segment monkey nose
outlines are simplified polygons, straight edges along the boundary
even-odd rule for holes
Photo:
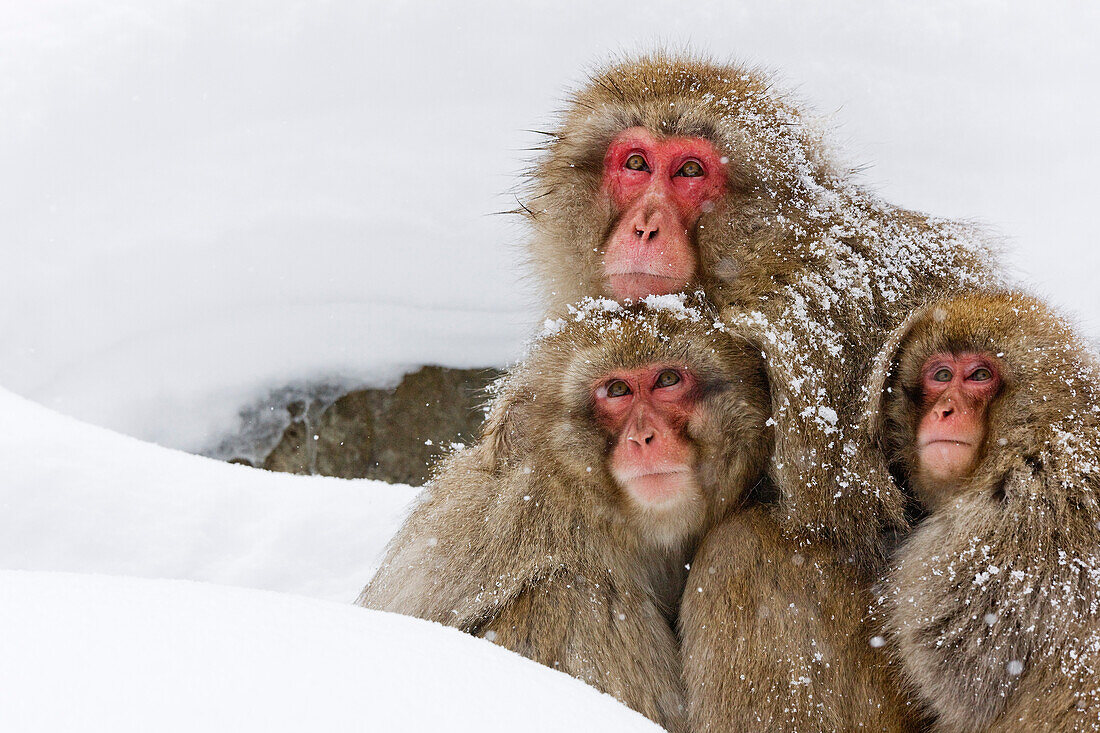
[[[634,220],[633,225],[636,237],[643,243],[651,241],[657,238],[660,232],[661,217],[659,213],[655,212],[651,214],[639,216]]]

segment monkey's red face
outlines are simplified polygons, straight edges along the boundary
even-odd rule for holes
[[[610,144],[604,160],[603,187],[620,216],[604,248],[604,274],[610,294],[617,299],[637,299],[650,295],[662,295],[682,291],[696,274],[697,254],[693,240],[693,231],[701,215],[712,210],[724,193],[726,176],[724,159],[709,141],[695,137],[658,138],[644,128],[637,127],[624,130]]]
[[[655,508],[674,505],[694,494],[696,485],[694,474],[695,449],[685,435],[685,425],[696,407],[696,382],[690,372],[676,365],[658,364],[634,370],[613,373],[596,386],[594,394],[597,419],[616,439],[610,459],[610,469],[615,478],[634,500],[643,506]]]
[[[1002,377],[995,359],[986,353],[936,354],[926,361],[922,369],[922,395],[921,418],[917,433],[919,468],[923,477],[939,482],[955,481],[969,475],[979,451],[986,438],[988,407],[1001,389]]]

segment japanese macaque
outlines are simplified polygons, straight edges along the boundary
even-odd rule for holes
[[[859,566],[877,571],[892,539],[890,530],[905,527],[905,499],[875,461],[860,425],[861,393],[874,358],[889,335],[916,306],[991,281],[995,262],[983,235],[971,227],[895,208],[857,185],[851,172],[833,161],[818,124],[800,111],[765,74],[750,68],[657,54],[606,67],[573,97],[533,167],[521,210],[531,224],[530,258],[552,315],[584,296],[630,299],[700,288],[721,311],[724,321],[755,332],[763,350],[772,391],[776,446],[769,472],[779,493],[772,510],[791,536],[803,542],[830,542],[840,558],[855,557]]]
[[[1017,293],[993,291],[936,303],[915,313],[894,335],[878,361],[871,396],[870,433],[901,484],[911,491],[926,514],[899,549],[886,581],[879,609],[904,680],[935,719],[939,731],[1047,731],[1100,730],[1100,391],[1100,364],[1067,324],[1039,301]]]
[[[360,605],[434,620],[482,637],[586,681],[674,732],[686,731],[686,712],[675,624],[687,566],[699,537],[721,515],[747,501],[770,452],[769,397],[758,347],[727,332],[712,313],[671,297],[623,308],[610,301],[593,301],[550,327],[525,360],[500,382],[479,443],[452,456],[438,471],[423,498],[392,543],[380,569],[359,597]]]

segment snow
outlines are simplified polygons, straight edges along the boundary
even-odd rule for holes
[[[386,543],[399,526],[417,490],[407,486],[272,473],[166,449],[65,417],[0,389],[0,465],[5,466],[0,491],[0,568],[116,574],[158,578],[180,578],[294,593],[350,603],[373,572]]]
[[[151,731],[429,731],[660,731],[657,725],[578,680],[453,629],[411,618],[287,595],[188,582],[9,571],[0,571],[0,625],[4,630],[4,654],[0,655],[0,718],[6,731],[77,731],[122,733]]]

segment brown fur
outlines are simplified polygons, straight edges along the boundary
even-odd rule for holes
[[[832,162],[818,126],[774,88],[769,77],[751,68],[657,54],[607,67],[573,97],[534,168],[523,207],[534,232],[528,250],[551,312],[560,313],[580,296],[606,295],[601,270],[604,244],[618,214],[601,188],[601,168],[608,143],[623,129],[641,125],[657,135],[703,136],[728,157],[728,195],[713,212],[704,214],[692,234],[697,250],[696,283],[723,311],[724,318],[756,333],[766,355],[776,426],[776,451],[769,472],[780,493],[774,512],[787,532],[802,541],[835,543],[840,558],[855,554],[859,563],[874,568],[884,556],[886,530],[904,526],[904,498],[868,456],[872,453],[860,428],[860,393],[873,359],[887,337],[915,307],[934,297],[971,288],[990,279],[991,253],[973,228],[895,208],[853,183],[851,173]]]
[[[871,387],[870,427],[872,436],[903,483],[909,481],[916,459],[913,446],[919,417],[920,367],[935,352],[987,351],[999,360],[1004,381],[1001,393],[990,405],[988,435],[972,476],[959,482],[953,497],[922,521],[901,548],[885,586],[881,609],[907,679],[918,697],[936,714],[938,731],[1100,730],[1100,529],[1100,370],[1095,357],[1066,324],[1039,301],[1016,293],[992,292],[934,304],[916,313],[893,337],[880,358]]]
[[[736,514],[708,534],[693,561],[682,605],[684,671],[693,731],[851,731],[897,731],[910,729],[916,716],[900,693],[894,669],[864,620],[871,602],[868,580],[853,563],[839,561],[828,548],[817,545],[801,546],[787,537],[765,508],[758,506]]]
[[[619,312],[604,311],[605,302],[590,304],[536,344],[528,359],[501,382],[480,441],[441,466],[425,497],[393,541],[381,569],[364,590],[358,602],[372,608],[408,614],[458,627],[589,682],[674,732],[686,727],[679,652],[674,626],[686,564],[702,531],[729,507],[738,505],[762,472],[771,441],[764,423],[769,402],[757,348],[715,326],[715,315],[635,307]],[[609,474],[607,461],[612,439],[593,421],[592,384],[614,369],[629,369],[653,363],[683,364],[700,380],[698,408],[685,430],[696,449],[700,502],[671,523],[637,511]]]

